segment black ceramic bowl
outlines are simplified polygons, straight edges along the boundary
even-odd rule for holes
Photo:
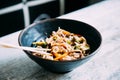
[[[52,31],[54,31],[58,30],[58,26],[59,27],[63,29],[64,29],[73,33],[80,34],[86,38],[89,45],[90,45],[91,51],[90,55],[89,55],[82,59],[73,60],[69,61],[56,61],[48,60],[41,58],[38,57],[33,55],[28,51],[25,51],[26,54],[34,61],[47,70],[54,72],[61,73],[67,72],[71,71],[77,67],[87,62],[91,57],[97,53],[100,47],[102,39],[101,36],[101,34],[93,27],[92,26],[80,21],[78,21],[67,19],[48,19],[43,21],[42,21],[35,23],[34,23],[27,27],[22,31],[21,32],[19,35],[18,41],[20,46],[31,46],[32,42],[37,41],[44,39],[50,35],[51,35]],[[47,36],[46,34],[47,32]]]

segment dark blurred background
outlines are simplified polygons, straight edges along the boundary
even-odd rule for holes
[[[100,1],[103,1],[101,0],[0,0],[0,37],[22,29],[33,22],[37,16],[38,17],[40,15],[46,14],[47,15],[51,18],[54,18],[59,16],[76,10],[79,9],[83,8],[96,3]],[[27,16],[26,18],[24,17]],[[24,6],[24,10],[23,8]]]

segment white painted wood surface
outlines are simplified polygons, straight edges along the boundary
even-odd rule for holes
[[[102,35],[103,40],[101,49],[100,49],[99,53],[95,55],[92,59],[85,64],[68,73],[64,74],[60,74],[52,73],[47,71],[42,68],[37,64],[30,59],[28,57],[23,51],[14,49],[10,49],[0,48],[0,80],[120,80],[120,0],[106,0],[104,1],[91,6],[81,9],[76,11],[59,17],[60,18],[64,18],[77,20],[82,21],[94,26],[95,28],[99,30]],[[17,40],[18,36],[20,31],[19,31],[1,38],[0,37],[0,41],[8,42],[14,44],[18,45]]]

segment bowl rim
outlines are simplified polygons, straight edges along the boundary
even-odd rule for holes
[[[92,56],[96,54],[97,50],[98,52],[102,45],[102,36],[100,32],[92,25],[89,24],[85,22],[72,19],[56,18],[49,18],[51,19],[47,19],[40,21],[35,22],[26,27],[22,30],[21,31],[18,36],[18,42],[19,46],[23,46],[22,45],[21,41],[20,41],[23,34],[26,30],[32,27],[34,27],[34,25],[35,25],[46,22],[47,21],[58,20],[62,20],[73,21],[82,23],[89,26],[95,30],[96,30],[98,35],[99,35],[100,39],[100,42],[98,48],[95,49],[92,53],[88,55],[83,58],[79,58],[74,60],[68,60],[60,61],[50,60],[42,58],[41,58],[37,56],[32,55],[33,54],[29,51],[22,50],[27,54],[29,54],[33,56],[37,58],[39,58],[43,60],[54,62],[71,62],[80,61],[81,59],[81,61]]]

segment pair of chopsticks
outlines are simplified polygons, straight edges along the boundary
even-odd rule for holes
[[[12,48],[24,50],[38,53],[43,54],[49,54],[44,51],[50,51],[51,49],[38,48],[31,47],[19,46],[14,45],[6,43],[0,42],[0,46],[6,48]]]

